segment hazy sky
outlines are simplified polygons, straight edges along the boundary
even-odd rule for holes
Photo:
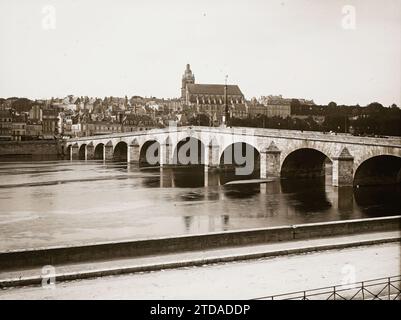
[[[180,93],[180,82],[186,63],[190,63],[198,83],[224,83],[224,75],[228,74],[230,83],[238,84],[248,99],[270,94],[282,94],[287,97],[312,98],[318,103],[336,102],[350,104],[366,104],[375,100],[386,105],[393,103],[401,104],[401,0],[395,0],[328,0],[279,0],[204,0],[200,1],[178,0],[116,0],[112,1],[86,0],[0,0],[0,97],[23,96],[34,98],[61,97],[69,94],[95,96],[153,95],[159,97],[178,97]],[[344,5],[355,6],[355,29],[344,29],[342,22],[345,16],[342,11]]]

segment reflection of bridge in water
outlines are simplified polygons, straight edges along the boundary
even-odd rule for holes
[[[325,165],[331,162],[332,172],[332,185],[340,186],[390,184],[398,184],[401,180],[401,138],[365,138],[348,135],[335,135],[313,132],[244,128],[184,127],[171,127],[164,129],[157,129],[146,131],[77,138],[66,141],[65,147],[71,160],[90,160],[95,159],[125,161],[143,166],[148,164],[148,148],[154,149],[153,154],[156,158],[155,164],[161,167],[181,164],[177,155],[185,148],[186,142],[195,142],[196,155],[191,147],[183,152],[190,160],[188,165],[201,163],[207,172],[210,168],[225,168],[228,164],[235,167],[241,167],[244,163],[235,162],[234,156],[234,163],[226,163],[227,154],[231,154],[237,145],[241,147],[243,156],[247,150],[252,150],[253,172],[247,175],[254,178],[271,178],[275,177],[294,178],[302,178],[319,177],[325,175]]]
[[[188,192],[180,198],[184,201],[216,201],[224,198],[233,200],[249,198],[260,203],[252,202],[253,208],[266,208],[260,211],[261,214],[279,215],[285,212],[290,215],[297,214],[308,215],[314,212],[324,214],[335,215],[341,219],[361,218],[359,213],[354,216],[356,210],[362,212],[365,217],[377,217],[398,214],[401,210],[399,199],[401,192],[401,185],[362,186],[358,188],[347,186],[339,188],[331,186],[331,176],[302,179],[276,179],[263,183],[227,184],[227,182],[239,179],[234,172],[218,171],[204,171],[199,168],[168,168],[153,169],[160,170],[160,180],[144,181],[146,187],[177,188],[190,188]],[[206,191],[194,193],[194,188],[201,188],[206,187]],[[267,200],[264,195],[269,196]]]

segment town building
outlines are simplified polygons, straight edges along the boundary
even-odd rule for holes
[[[43,113],[42,109],[40,105],[34,105],[29,112],[29,119],[35,121],[42,121],[43,117]]]
[[[285,118],[290,116],[291,114],[291,103],[292,99],[287,98],[283,98],[282,95],[276,95],[278,96],[270,95],[268,96],[262,96],[259,100],[259,102],[263,105],[267,107],[266,112],[266,116],[269,117],[278,117]]]
[[[58,134],[59,121],[58,117],[58,113],[56,110],[46,109],[44,110],[43,111],[42,121],[43,129],[43,133],[44,137],[49,139],[54,137],[54,135]]]
[[[312,100],[305,99],[301,98],[285,98],[281,95],[270,95],[266,96],[261,96],[259,100],[259,102],[265,105],[273,104],[274,105],[281,105],[279,104],[286,105],[291,105],[292,100],[298,100],[300,104],[307,105],[315,105],[314,101]]]
[[[0,139],[3,140],[10,140],[11,138],[12,124],[12,117],[11,113],[9,109],[3,109],[5,110],[0,110]]]
[[[246,103],[241,103],[239,104],[232,104],[230,108],[230,117],[233,118],[247,118],[249,114],[249,108]]]
[[[211,84],[199,84],[195,83],[195,75],[193,74],[189,64],[187,64],[186,69],[182,77],[181,94],[181,99],[183,103],[189,106],[196,106],[196,111],[199,113],[205,113],[214,118],[220,123],[226,111],[224,106],[229,106],[235,104],[243,104],[245,100],[243,94],[237,85]]]
[[[29,120],[28,121],[26,124],[25,131],[25,135],[24,139],[27,140],[36,140],[42,138],[43,132],[42,127],[42,123],[40,122],[36,122]]]
[[[13,117],[12,121],[11,132],[12,140],[17,141],[21,141],[25,139],[26,133],[26,116],[24,115],[17,115]]]

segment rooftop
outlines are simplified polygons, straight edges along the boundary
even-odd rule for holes
[[[188,91],[193,94],[208,95],[224,95],[224,89],[225,85],[219,84],[187,84]],[[243,96],[243,95],[238,85],[227,85],[227,95],[239,95]]]

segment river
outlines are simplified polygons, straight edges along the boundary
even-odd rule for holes
[[[137,165],[115,162],[89,161],[24,161],[0,162],[0,250],[22,249],[129,239],[135,239],[225,231],[327,221],[397,215],[401,213],[400,186],[345,188],[335,188],[331,186],[330,175],[323,179],[297,180],[276,180],[261,184],[223,185],[234,177],[229,174],[218,172],[209,172],[206,176],[202,168],[163,169],[139,169]]]

